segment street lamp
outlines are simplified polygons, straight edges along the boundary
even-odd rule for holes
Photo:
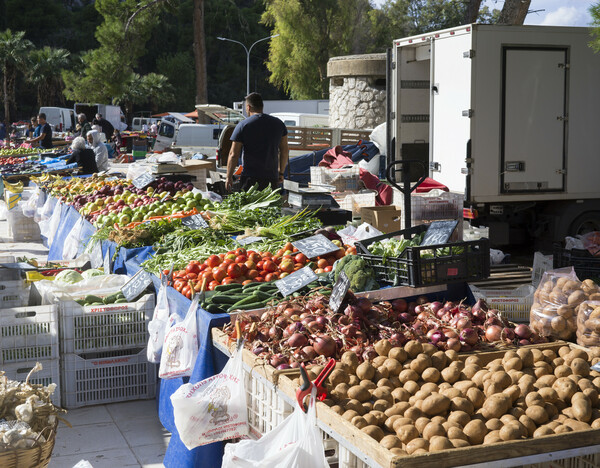
[[[248,48],[241,42],[227,38],[221,37],[217,37],[218,40],[224,41],[228,41],[236,43],[242,45],[246,51],[247,57],[247,77],[246,96],[250,94],[250,79],[249,75],[250,65],[250,53],[252,49],[257,43],[273,38],[277,37],[281,34],[277,34],[271,36],[260,39],[255,42]]]

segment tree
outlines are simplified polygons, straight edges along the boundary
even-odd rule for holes
[[[26,32],[20,31],[13,33],[9,28],[7,30],[0,32],[0,71],[3,77],[2,92],[4,103],[4,117],[7,133],[11,122],[11,106],[16,109],[15,96],[15,84],[18,71],[24,69],[27,59],[27,53],[32,46],[31,42],[24,38]]]
[[[193,45],[196,80],[196,104],[203,104],[207,103],[207,80],[206,57],[206,50],[204,24],[204,0],[194,0],[193,21],[194,41]]]
[[[466,6],[465,11],[463,22],[467,24],[476,22],[478,17],[480,8],[481,6],[482,0],[469,0]]]
[[[591,22],[592,29],[591,33],[592,37],[592,40],[589,45],[593,48],[596,53],[600,52],[600,2],[590,6],[589,10],[592,17],[592,24]]]
[[[498,20],[498,24],[517,25],[523,25],[526,16],[528,12],[531,0],[506,0],[502,9]]]
[[[119,105],[123,105],[126,117],[129,117],[132,113],[134,105],[140,105],[150,103],[153,105],[153,110],[157,111],[157,106],[165,103],[173,99],[173,87],[168,83],[168,79],[163,75],[152,73],[142,76],[136,73],[131,73],[126,82],[123,90],[121,94],[115,98],[115,103]]]
[[[89,101],[107,102],[124,92],[139,58],[145,53],[145,46],[153,27],[158,23],[160,16],[158,10],[169,4],[168,0],[162,2],[153,8],[148,8],[157,4],[156,0],[148,0],[140,3],[136,0],[96,0],[95,7],[105,20],[97,29],[95,36],[101,46],[82,55],[85,68],[81,73],[70,71],[62,72],[65,83],[65,94],[67,98],[78,101],[91,102]]]
[[[54,49],[47,46],[41,49],[34,49],[29,54],[29,59],[28,80],[36,87],[37,93],[37,103],[39,107],[46,106],[52,106],[56,104],[64,105],[64,96],[62,92],[64,87],[61,73],[70,63],[70,52],[64,49]]]
[[[370,22],[369,13],[371,9],[368,0],[268,0],[262,19],[263,23],[273,28],[271,33],[281,35],[270,42],[267,67],[271,73],[270,82],[281,87],[295,99],[323,98],[328,95],[327,62],[331,56],[362,53],[367,49]]]

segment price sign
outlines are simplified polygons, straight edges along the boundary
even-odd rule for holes
[[[422,246],[429,245],[436,245],[443,244],[447,243],[450,237],[458,224],[458,220],[452,220],[448,221],[436,221],[431,224],[426,232],[424,237],[420,245]]]
[[[103,264],[103,259],[102,254],[101,243],[98,241],[96,241],[92,250],[90,254],[90,261],[92,268],[96,269],[102,266]]]
[[[201,229],[210,227],[200,214],[190,216],[181,219],[183,225],[188,227],[192,229]]]
[[[156,178],[149,173],[147,172],[142,174],[133,180],[132,181],[133,185],[137,188],[139,189],[143,189],[155,180],[155,179]]]
[[[320,256],[339,250],[339,247],[334,244],[322,234],[318,234],[313,236],[293,242],[292,245],[309,258]]]
[[[236,238],[236,242],[240,244],[241,245],[246,245],[263,241],[265,239],[264,237],[254,236],[247,236],[249,237],[241,238]]]
[[[133,302],[152,282],[151,275],[144,270],[140,269],[121,289],[121,290],[128,302]]]
[[[337,280],[333,288],[329,301],[329,305],[333,312],[337,313],[349,289],[350,281],[346,274],[342,271]]]
[[[105,275],[106,274],[110,274],[111,272],[111,263],[110,254],[109,250],[107,250],[104,256],[103,263],[103,267]]]
[[[591,370],[593,370],[597,372],[600,372],[600,362],[596,363],[595,365],[591,366]]]
[[[310,267],[307,266],[279,280],[275,281],[275,284],[284,297],[295,292],[303,287],[316,280],[318,277]]]

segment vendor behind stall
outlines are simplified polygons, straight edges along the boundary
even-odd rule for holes
[[[40,113],[38,116],[38,123],[41,128],[39,136],[27,140],[28,143],[32,143],[40,142],[40,147],[45,149],[49,149],[53,147],[52,140],[52,130],[51,126],[47,122],[45,113]]]
[[[85,139],[82,137],[76,137],[73,141],[71,147],[72,151],[73,151],[71,156],[66,163],[69,164],[76,162],[80,170],[80,174],[91,174],[99,172],[96,163],[96,159],[94,151],[92,149],[86,148]]]

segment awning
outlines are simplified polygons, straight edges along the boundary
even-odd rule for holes
[[[198,117],[198,112],[197,110],[193,110],[195,111],[185,114],[185,117],[197,119]]]

